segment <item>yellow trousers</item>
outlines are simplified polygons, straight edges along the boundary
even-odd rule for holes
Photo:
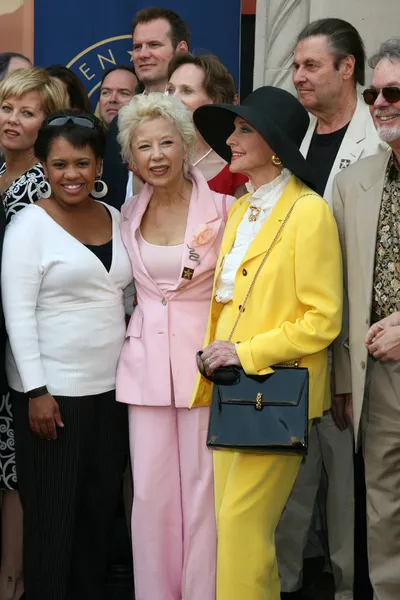
[[[275,531],[297,476],[301,462],[301,457],[295,456],[243,453],[223,450],[214,452],[214,471],[216,518],[218,539],[217,562],[217,589],[216,600],[280,600],[280,589],[275,550]]]
[[[214,470],[215,502],[218,540],[217,553],[217,589],[216,600],[280,600],[280,589],[275,550],[275,530],[295,482],[301,463],[301,457],[297,456],[245,453],[223,450],[214,452]],[[224,306],[216,328],[215,339],[227,340],[232,323],[232,301]]]

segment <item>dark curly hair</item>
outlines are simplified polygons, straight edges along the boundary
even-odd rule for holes
[[[69,110],[65,110],[53,114],[45,120],[40,129],[34,147],[35,156],[42,162],[46,162],[50,153],[52,144],[55,139],[62,138],[69,142],[75,148],[82,148],[89,145],[97,159],[104,157],[106,142],[106,130],[103,124],[98,118],[91,114],[83,111]],[[73,118],[80,117],[88,119],[93,123],[93,127],[88,127],[74,123]],[[58,117],[67,117],[66,122],[61,125],[56,125],[50,124]]]

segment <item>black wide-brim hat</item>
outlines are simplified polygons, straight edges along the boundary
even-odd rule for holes
[[[290,93],[282,89],[269,86],[264,86],[251,93],[241,105],[219,104],[204,105],[196,110],[193,116],[196,127],[209,146],[226,161],[230,164],[232,156],[231,149],[226,143],[229,136],[233,133],[235,118],[239,116],[249,123],[264,139],[286,168],[314,190],[315,188],[315,179],[312,171],[299,149],[310,122],[308,113],[298,100]]]

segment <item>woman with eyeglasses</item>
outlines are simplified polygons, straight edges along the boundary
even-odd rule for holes
[[[30,68],[20,68],[11,73],[0,84],[0,147],[4,153],[4,160],[0,159],[0,195],[7,224],[17,211],[38,200],[44,180],[43,169],[34,152],[34,144],[40,127],[44,119],[52,113],[65,107],[66,97],[61,84],[52,80],[50,76],[42,69]],[[18,600],[23,592],[22,569],[22,513],[18,491],[14,441],[13,418],[9,394],[0,395],[0,487],[2,499],[2,539],[0,581],[0,598],[7,600]],[[22,63],[18,63],[19,67],[27,67]]]
[[[275,364],[297,361],[309,371],[309,420],[319,417],[330,403],[327,348],[339,333],[341,325],[342,297],[341,255],[336,225],[328,205],[313,190],[313,175],[299,149],[309,123],[307,112],[293,95],[279,88],[263,87],[253,92],[242,105],[208,105],[195,110],[194,119],[197,129],[210,146],[229,163],[231,171],[249,176],[249,192],[234,205],[230,212],[217,263],[208,328],[199,363],[205,377],[198,375],[191,406],[209,406],[211,399],[212,381],[217,381],[219,367],[241,367],[247,376],[271,375]],[[280,588],[275,549],[275,530],[296,478],[302,459],[300,455],[269,452],[245,452],[234,449],[214,452],[214,481],[218,544],[217,553],[217,600],[280,600]]]
[[[130,261],[121,239],[118,211],[90,196],[102,197],[106,191],[104,183],[98,180],[105,147],[106,133],[100,121],[86,113],[64,111],[47,118],[40,130],[34,147],[35,155],[42,163],[46,176],[45,197],[16,214],[7,228],[4,243],[2,270],[3,304],[9,343],[7,369],[15,421],[16,455],[20,494],[24,512],[24,578],[27,597],[33,600],[105,600],[106,557],[125,464],[128,439],[126,407],[115,402],[115,379],[117,362],[125,336],[125,317],[123,291],[132,279]]]

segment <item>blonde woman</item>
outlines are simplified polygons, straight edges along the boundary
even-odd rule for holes
[[[212,456],[205,446],[209,409],[187,410],[196,377],[195,354],[202,345],[206,328],[214,272],[225,223],[226,213],[235,198],[212,192],[200,171],[189,166],[196,137],[190,113],[179,100],[154,93],[135,97],[119,113],[119,136],[124,156],[130,166],[138,169],[146,184],[140,194],[123,205],[121,223],[122,237],[131,260],[138,302],[130,321],[117,372],[117,400],[128,405],[131,462],[133,470],[134,494],[132,530],[136,594],[137,600],[213,600],[215,593],[215,564],[216,542],[213,494]]]
[[[63,84],[49,75],[45,70],[37,68],[16,69],[0,85],[0,145],[3,149],[5,160],[0,167],[0,190],[8,223],[14,214],[27,205],[36,202],[44,191],[42,185],[45,179],[42,165],[34,155],[34,145],[41,125],[46,117],[59,110],[65,108],[67,101],[66,93]]]
[[[36,202],[40,197],[45,179],[43,169],[35,156],[33,147],[43,120],[51,113],[64,107],[66,99],[62,84],[53,80],[43,69],[25,68],[14,71],[0,84],[0,145],[4,151],[5,161],[0,166],[0,196],[8,223],[14,214],[29,204]],[[2,559],[0,575],[0,598],[6,600],[17,600],[22,592],[22,513],[17,488],[17,478],[15,458],[13,420],[9,394],[1,396],[0,409],[0,488],[2,492]]]

